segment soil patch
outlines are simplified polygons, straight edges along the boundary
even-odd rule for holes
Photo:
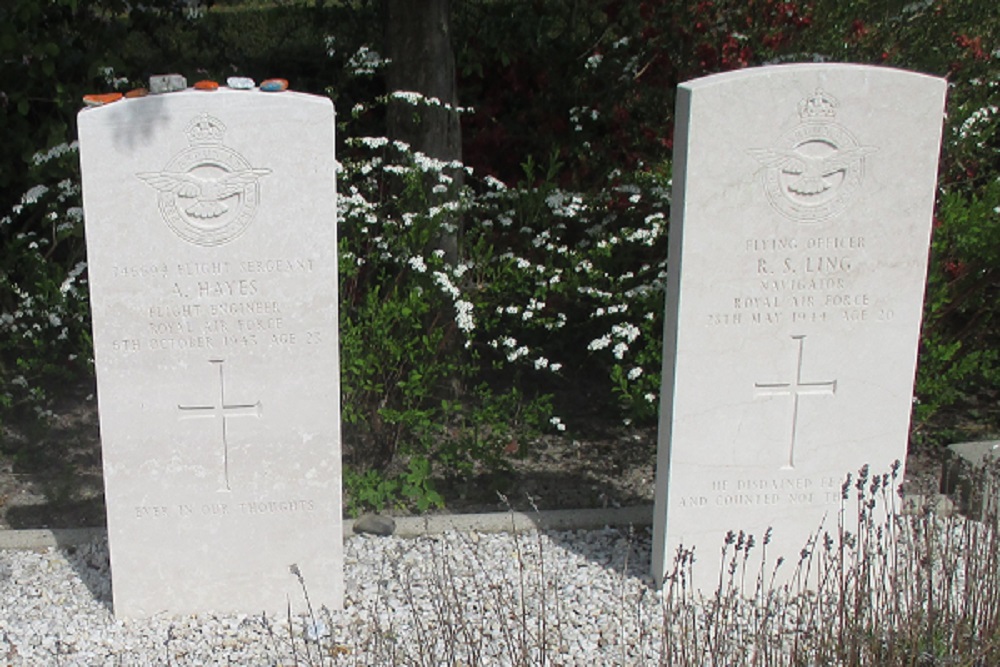
[[[653,503],[656,444],[656,427],[633,428],[591,417],[568,420],[572,431],[569,436],[547,436],[529,444],[525,457],[510,460],[510,470],[439,481],[438,488],[446,500],[446,511],[456,513],[502,511],[512,507],[519,510],[621,507]],[[105,525],[105,513],[96,400],[89,394],[57,408],[48,428],[27,429],[6,424],[0,434],[0,529],[96,527]],[[906,490],[917,493],[936,492],[941,464],[934,452],[911,452],[907,462]]]

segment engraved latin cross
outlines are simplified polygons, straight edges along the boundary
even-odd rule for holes
[[[262,414],[262,404],[259,400],[255,403],[227,403],[223,359],[210,359],[209,363],[216,365],[218,369],[218,379],[219,395],[218,400],[209,405],[184,405],[178,404],[179,419],[208,418],[218,419],[220,423],[223,452],[223,469],[224,491],[230,491],[228,438],[227,437],[227,419],[241,417],[251,417],[260,418]]]
[[[794,469],[795,457],[795,451],[798,429],[798,421],[800,397],[806,395],[835,395],[837,387],[837,380],[818,382],[802,382],[802,375],[803,358],[805,335],[793,335],[792,339],[797,342],[796,376],[793,382],[763,383],[759,382],[755,383],[755,397],[764,396],[781,396],[788,395],[792,396],[792,415],[791,434],[787,462],[781,469]]]

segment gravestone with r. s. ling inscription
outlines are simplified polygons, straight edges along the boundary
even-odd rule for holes
[[[720,555],[726,533],[744,531],[761,541],[770,527],[769,563],[783,556],[789,573],[807,542],[826,519],[836,520],[846,476],[868,463],[877,472],[905,459],[946,86],[943,80],[893,69],[833,64],[770,66],[705,77],[680,86],[677,104],[674,179],[654,528],[653,576],[661,583],[672,572],[679,552],[694,549],[694,585],[708,593],[719,583]]]
[[[122,617],[209,612],[279,612],[302,598],[293,566],[304,576],[313,604],[337,608],[343,603],[337,285],[333,106],[329,100],[309,95],[221,89],[214,92],[190,91],[126,100],[79,113],[88,259],[115,614]]]

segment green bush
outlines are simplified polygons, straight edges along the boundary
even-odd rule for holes
[[[0,6],[0,124],[5,150],[0,166],[0,360],[0,423],[46,416],[57,395],[93,380],[86,268],[75,121],[85,93],[127,90],[145,84],[150,74],[178,71],[191,80],[246,72],[258,77],[286,75],[302,88],[321,93],[330,85],[342,105],[371,92],[361,86],[356,89],[339,85],[334,73],[342,72],[357,46],[372,38],[370,5],[318,7],[290,4],[247,11],[196,12],[177,0],[153,0],[134,7],[121,0],[99,0],[94,2],[13,0]],[[369,86],[370,79],[354,79]],[[341,32],[334,39],[333,25]]]
[[[7,156],[0,166],[0,420],[46,412],[53,387],[91,376],[86,276],[73,124],[82,93],[138,86],[151,74],[177,70],[189,78],[284,75],[296,89],[332,96],[339,114],[343,398],[347,492],[355,506],[440,505],[435,480],[503,467],[510,457],[526,453],[533,433],[564,429],[559,397],[584,385],[603,414],[650,424],[657,409],[675,85],[682,80],[727,69],[773,62],[831,60],[886,64],[948,77],[951,84],[917,390],[916,427],[923,438],[938,441],[956,411],[993,401],[1000,378],[997,335],[1000,229],[1000,117],[995,100],[1000,78],[1000,15],[978,0],[907,2],[614,0],[476,1],[453,5],[465,149],[465,164],[442,165],[382,139],[384,112],[379,3],[222,3],[201,13],[169,0],[132,8],[119,0],[90,3],[14,1],[0,8],[0,71],[5,82],[0,104]],[[436,250],[443,230],[455,230],[463,250],[457,260]]]
[[[935,441],[950,437],[961,437],[962,427],[980,418],[988,430],[990,421],[997,418],[996,412],[981,412],[984,406],[989,410],[997,401],[996,391],[1000,384],[1000,228],[1000,180],[993,180],[978,194],[962,191],[943,192],[939,199],[928,286],[918,379],[916,392],[919,399],[914,414],[922,438]],[[961,407],[963,415],[950,414],[953,407]]]
[[[505,266],[488,261],[492,248],[470,242],[470,250],[459,263],[450,262],[436,245],[442,229],[468,214],[476,201],[471,187],[453,178],[462,165],[446,165],[382,138],[348,138],[340,179],[341,321],[343,408],[346,459],[352,470],[346,484],[351,500],[372,502],[377,506],[412,500],[421,509],[442,503],[430,479],[442,467],[452,474],[470,473],[477,467],[495,468],[503,463],[505,446],[512,440],[541,427],[548,415],[547,400],[542,395],[523,395],[518,386],[519,368],[502,378],[489,372],[500,360],[479,342],[485,334],[479,313],[484,309],[482,283],[502,279]],[[474,235],[475,224],[470,216],[468,235]]]
[[[0,343],[0,421],[46,416],[53,387],[76,383],[90,375],[89,318],[78,169],[73,122],[81,95],[99,81],[102,86],[115,75],[107,66],[108,42],[118,35],[105,19],[125,6],[114,0],[89,4],[85,9],[72,0],[39,3],[31,0],[13,0],[0,7],[0,119],[5,150],[0,165]]]
[[[915,426],[921,438],[937,441],[957,435],[944,426],[960,411],[995,403],[998,373],[996,323],[999,308],[996,252],[1000,221],[995,191],[1000,173],[1000,115],[996,104],[1000,75],[1000,17],[990,4],[974,0],[910,2],[906,0],[801,3],[775,0],[668,0],[519,3],[512,1],[466,4],[458,15],[468,39],[459,62],[464,75],[463,102],[479,110],[465,121],[467,163],[512,181],[519,162],[556,155],[563,168],[532,186],[577,188],[583,195],[607,190],[616,169],[637,176],[666,170],[672,146],[674,91],[677,83],[690,78],[751,65],[792,62],[837,61],[894,66],[948,78],[950,87],[940,173],[937,221],[928,287],[925,335],[920,349]],[[995,411],[975,411],[983,430],[1000,431],[1000,418]],[[632,392],[622,381],[623,365],[604,366],[620,394]],[[656,362],[636,364],[655,374]],[[659,378],[644,373],[654,391]],[[588,222],[600,226],[600,218],[591,216]],[[515,163],[496,155],[517,156]]]

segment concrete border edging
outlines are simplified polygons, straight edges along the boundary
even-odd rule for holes
[[[393,536],[408,538],[451,531],[460,532],[521,532],[533,530],[593,530],[607,527],[648,526],[652,524],[653,505],[631,507],[575,510],[550,510],[534,512],[503,512],[476,514],[433,515],[425,517],[394,517],[396,528]],[[353,534],[353,529],[345,521],[345,535]]]
[[[0,530],[0,550],[40,550],[52,547],[60,548],[74,546],[102,538],[106,535],[106,529],[102,527],[88,527],[90,528],[36,529],[16,529]]]
[[[476,514],[446,514],[421,517],[393,517],[396,527],[393,537],[411,538],[448,532],[523,532],[533,530],[595,530],[607,527],[644,527],[652,524],[653,505],[620,508],[565,510],[552,510],[533,512],[503,512]],[[101,527],[88,528],[11,530],[0,530],[0,550],[37,550],[75,546],[106,537],[106,529]],[[354,536],[353,521],[343,520],[344,538]]]
[[[477,532],[490,533],[541,530],[563,531],[570,530],[598,530],[606,527],[617,528],[652,526],[653,505],[642,505],[629,507],[567,510],[540,510],[536,512],[518,512],[514,511],[473,514],[446,514],[423,516],[392,517],[396,525],[392,537],[411,538],[448,532]],[[52,547],[63,548],[82,544],[106,537],[106,529],[102,527],[58,529],[0,530],[0,550],[40,550]],[[900,509],[903,514],[914,514],[928,507],[943,517],[958,510],[947,496],[939,494],[926,495],[910,494],[904,498]],[[355,535],[353,521],[344,519],[343,524],[344,539]]]

